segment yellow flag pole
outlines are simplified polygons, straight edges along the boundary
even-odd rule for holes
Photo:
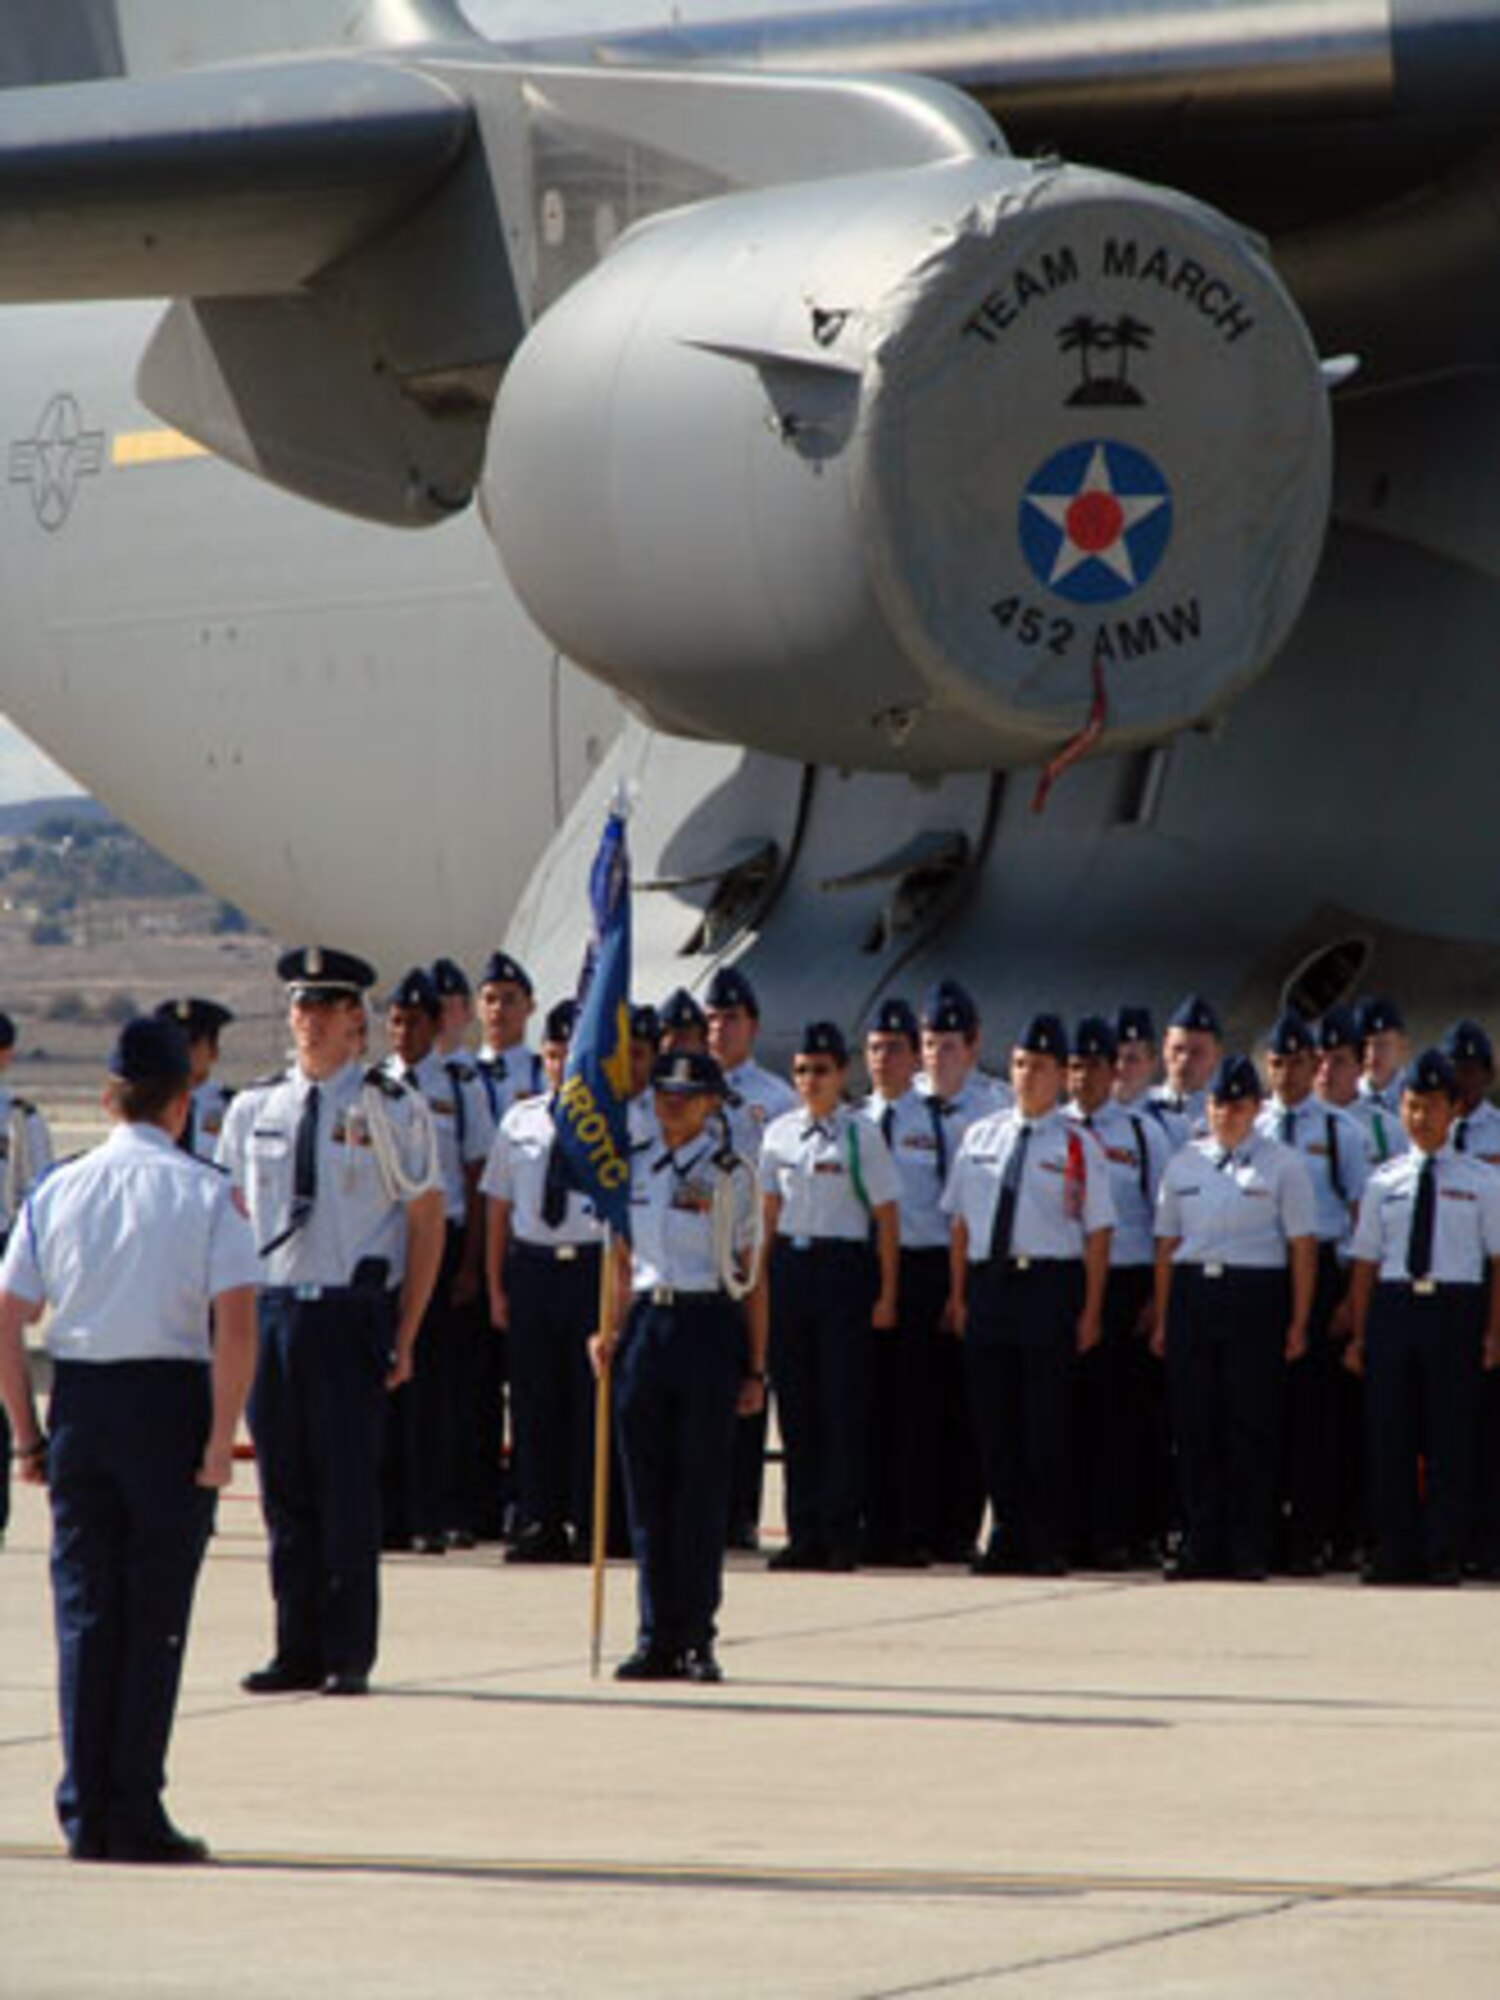
[[[613,1232],[607,1229],[601,1258],[599,1325],[602,1336],[596,1386],[594,1460],[594,1476],[591,1517],[591,1605],[590,1650],[591,1677],[597,1680],[600,1674],[604,1613],[605,1560],[608,1530],[612,1358],[608,1347],[613,1338],[615,1282]]]

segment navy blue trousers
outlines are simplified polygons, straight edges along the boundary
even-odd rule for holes
[[[867,1560],[882,1561],[935,1553],[940,1541],[940,1369],[944,1345],[957,1344],[939,1325],[949,1288],[949,1258],[947,1248],[902,1249],[899,1268],[899,1317],[896,1329],[870,1331],[870,1412],[864,1552]]]
[[[271,1583],[276,1607],[276,1661],[302,1674],[369,1673],[375,1660],[378,1630],[378,1572],[381,1525],[379,1470],[387,1375],[393,1356],[394,1300],[387,1292],[343,1292],[331,1298],[303,1301],[280,1289],[262,1294],[259,1304],[259,1358],[248,1414],[259,1467],[263,1510],[269,1534]]]
[[[599,1322],[599,1251],[586,1247],[576,1260],[561,1263],[514,1246],[506,1264],[506,1287],[510,1308],[509,1352],[511,1403],[520,1526],[555,1533],[570,1523],[582,1538],[589,1533],[593,1470],[595,1387],[586,1344]]]
[[[98,1857],[112,1841],[137,1844],[160,1837],[168,1825],[161,1801],[195,1584],[213,1524],[215,1495],[194,1483],[211,1420],[211,1374],[205,1365],[164,1361],[57,1364],[50,1407],[49,1487],[54,1529],[51,1568],[58,1652],[64,1772],[56,1796],[58,1818],[71,1850]]]
[[[711,1643],[721,1594],[724,1530],[731,1481],[736,1398],[744,1364],[744,1329],[740,1312],[726,1297],[714,1296],[659,1307],[638,1299],[629,1312],[615,1361],[615,1406],[638,1579],[640,1644],[671,1653]]]
[[[1077,1369],[1077,1322],[1084,1300],[1084,1267],[1076,1260],[1038,1260],[1023,1271],[983,1262],[970,1270],[964,1350],[981,1468],[992,1511],[991,1538],[1021,1565],[1052,1566],[1066,1562],[1073,1487],[1073,1419]]]
[[[1394,1577],[1418,1577],[1426,1569],[1452,1569],[1464,1560],[1470,1518],[1486,1292],[1485,1286],[1446,1287],[1434,1296],[1417,1297],[1404,1284],[1376,1286],[1366,1331],[1365,1370],[1373,1561],[1378,1571]],[[1425,1494],[1419,1480],[1419,1459],[1425,1464]]]
[[[866,1470],[868,1383],[872,1308],[879,1284],[875,1252],[866,1242],[822,1240],[801,1251],[778,1237],[770,1264],[770,1359],[784,1447],[785,1513],[790,1546],[802,1553],[853,1559],[858,1552]]]
[[[461,1525],[455,1513],[456,1459],[459,1446],[456,1378],[461,1376],[465,1359],[462,1343],[467,1331],[450,1303],[451,1287],[461,1258],[462,1232],[450,1223],[447,1228],[443,1258],[414,1350],[412,1377],[391,1395],[386,1412],[382,1490],[382,1521],[386,1536],[441,1538],[447,1529]]]

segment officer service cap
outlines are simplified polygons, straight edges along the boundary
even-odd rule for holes
[[[680,1032],[689,1030],[706,1031],[707,1019],[702,1006],[686,988],[680,986],[668,996],[659,1009],[659,1024],[662,1032]]]
[[[901,996],[888,996],[879,1003],[871,1017],[867,1031],[871,1034],[902,1035],[916,1045],[920,1036],[918,1019],[909,1002]]]
[[[1066,1061],[1069,1053],[1068,1037],[1061,1018],[1054,1013],[1038,1013],[1030,1018],[1016,1039],[1014,1046],[1018,1051],[1049,1056],[1061,1062]]]
[[[736,966],[719,966],[714,972],[705,991],[704,1002],[706,1008],[713,1010],[743,1008],[749,1015],[758,1020],[760,1015],[759,1003],[754,988],[747,975]]]
[[[0,1050],[12,1048],[17,1038],[16,1024],[10,1015],[0,1012]]]
[[[467,976],[460,965],[452,958],[444,956],[436,959],[431,966],[432,981],[439,996],[443,998],[456,996],[471,997],[472,990]]]
[[[971,1036],[979,1026],[979,1016],[976,1004],[969,992],[955,979],[943,978],[930,988],[923,1001],[921,1011],[921,1026],[934,1033],[954,1032]]]
[[[1454,1099],[1458,1094],[1457,1078],[1451,1060],[1442,1050],[1433,1048],[1423,1052],[1407,1065],[1400,1078],[1401,1091],[1420,1095],[1441,1094]]]
[[[293,999],[331,999],[364,993],[376,983],[375,969],[358,956],[331,948],[313,945],[289,950],[277,960],[276,975],[288,986]]]
[[[848,1051],[844,1035],[836,1023],[826,1020],[815,1020],[804,1025],[797,1052],[801,1056],[829,1056],[841,1067],[848,1063]]]
[[[1118,1036],[1114,1027],[1101,1016],[1087,1016],[1077,1023],[1072,1044],[1072,1054],[1079,1059],[1102,1059],[1113,1062],[1118,1052]]]
[[[156,1017],[176,1021],[191,1041],[214,1037],[235,1018],[230,1009],[216,1002],[200,997],[184,997],[163,1001],[153,1010]]]
[[[1116,1039],[1120,1045],[1131,1044],[1156,1044],[1156,1035],[1153,1016],[1149,1007],[1138,1005],[1125,1005],[1118,1008],[1115,1024]]]
[[[1401,1011],[1394,1001],[1386,997],[1368,996],[1357,1002],[1355,1009],[1356,1026],[1361,1041],[1381,1032],[1404,1030],[1404,1021]]]
[[[441,1001],[433,978],[424,967],[413,967],[407,971],[386,997],[386,1006],[392,1009],[421,1010],[434,1019],[441,1014]]]
[[[1317,1032],[1318,1047],[1326,1052],[1344,1048],[1357,1049],[1360,1039],[1354,1008],[1343,1005],[1334,1005],[1322,1015]]]
[[[647,1002],[631,1006],[629,1013],[630,1036],[633,1041],[648,1041],[654,1045],[660,1038],[660,1024],[656,1008]]]
[[[519,961],[503,951],[494,951],[488,957],[482,970],[480,984],[484,985],[513,983],[521,987],[529,997],[534,995],[534,987],[531,978]]]
[[[1462,1019],[1451,1026],[1443,1038],[1441,1049],[1452,1063],[1476,1062],[1488,1069],[1494,1068],[1493,1047],[1489,1036],[1479,1024],[1469,1019]]]
[[[722,1097],[726,1091],[724,1075],[718,1062],[705,1051],[679,1051],[659,1057],[653,1066],[651,1080],[653,1089],[675,1095],[701,1094]]]
[[[1234,1103],[1246,1101],[1260,1101],[1263,1095],[1262,1084],[1256,1067],[1248,1056],[1230,1054],[1221,1058],[1208,1085],[1208,1095],[1221,1103]]]
[[[1169,1018],[1169,1026],[1190,1031],[1207,1033],[1217,1037],[1222,1036],[1222,1027],[1216,1010],[1208,999],[1200,994],[1188,994],[1181,999]]]
[[[1301,1014],[1294,1009],[1287,1008],[1279,1015],[1272,1027],[1268,1043],[1269,1052],[1280,1057],[1286,1057],[1312,1052],[1315,1047],[1315,1038],[1311,1026]]]
[[[109,1073],[127,1083],[157,1083],[186,1084],[190,1075],[190,1058],[187,1034],[181,1025],[172,1018],[156,1014],[135,1017],[123,1024],[109,1059]]]
[[[576,999],[570,997],[557,1001],[547,1012],[544,1019],[543,1040],[553,1043],[568,1043],[571,1039],[577,1022],[578,1006]]]

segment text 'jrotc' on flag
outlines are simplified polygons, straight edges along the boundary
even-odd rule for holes
[[[586,1151],[591,1165],[601,1185],[609,1189],[628,1187],[631,1165],[615,1144],[608,1120],[598,1106],[592,1091],[583,1077],[574,1074],[565,1080],[559,1093],[559,1106],[568,1120],[572,1134]]]

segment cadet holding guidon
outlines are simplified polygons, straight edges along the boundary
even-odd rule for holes
[[[317,1688],[331,1695],[365,1694],[378,1637],[379,1459],[386,1393],[410,1378],[414,1348],[443,1254],[443,1210],[432,1121],[422,1098],[378,1069],[363,1069],[364,995],[376,978],[371,967],[353,955],[313,946],[284,954],[276,969],[287,985],[295,1061],[288,1073],[238,1093],[226,1121],[219,1157],[249,1215],[263,1266],[258,1367],[249,1409],[270,1543],[277,1648],[270,1663],[246,1675],[241,1685],[256,1695]]]
[[[1164,1175],[1157,1213],[1155,1342],[1165,1356],[1184,1525],[1184,1541],[1168,1577],[1264,1579],[1270,1560],[1285,1365],[1304,1354],[1316,1272],[1316,1203],[1310,1174],[1300,1154],[1255,1129],[1262,1089],[1254,1064],[1245,1056],[1225,1056],[1209,1084],[1208,1134],[1175,1154]]]
[[[236,1018],[228,1008],[206,999],[193,997],[164,1001],[155,1008],[156,1017],[174,1020],[182,1029],[188,1041],[191,1066],[191,1090],[189,1116],[179,1143],[183,1149],[208,1162],[214,1161],[225,1115],[233,1093],[212,1075],[219,1056],[219,1035]]]
[[[46,1121],[35,1105],[10,1091],[3,1079],[14,1059],[17,1031],[12,1017],[0,1011],[0,1251],[4,1246],[27,1193],[41,1180],[52,1162],[52,1141]],[[10,1500],[11,1436],[8,1420],[0,1407],[0,1542],[8,1524]]]
[[[595,1358],[614,1351],[614,1393],[638,1581],[639,1623],[637,1648],[615,1671],[620,1680],[682,1679],[711,1684],[722,1678],[714,1652],[715,1618],[722,1591],[723,1525],[728,1504],[734,1419],[764,1399],[766,1352],[765,1282],[759,1259],[759,1198],[751,1166],[724,1145],[712,1115],[725,1087],[718,1063],[702,1052],[661,1056],[652,1073],[659,1139],[632,1158],[630,1246],[618,1245],[619,1281],[614,1290],[622,1326],[601,1329]]]
[[[23,1476],[50,1486],[54,1531],[52,1559],[65,1771],[57,1794],[58,1816],[73,1859],[171,1864],[204,1862],[206,1846],[174,1828],[164,1809],[165,1766],[196,1579],[212,1528],[216,1492],[231,1479],[234,1437],[254,1364],[256,1259],[252,1237],[222,1178],[176,1145],[190,1102],[186,1038],[172,1021],[140,1018],[124,1026],[112,1057],[105,1101],[112,1128],[106,1143],[57,1169],[29,1198],[0,1270],[0,1386],[21,1442]],[[49,1442],[39,1433],[22,1332],[45,1306],[52,1310],[45,1340],[54,1366]]]
[[[1353,1332],[1349,1363],[1364,1370],[1367,1397],[1372,1545],[1366,1576],[1371,1583],[1459,1583],[1471,1507],[1476,1409],[1481,1371],[1500,1364],[1500,1175],[1450,1143],[1458,1092],[1453,1066],[1441,1052],[1430,1049],[1406,1069],[1400,1090],[1400,1116],[1413,1149],[1377,1167],[1370,1177],[1353,1244]]]
[[[892,1330],[897,1322],[899,1180],[893,1160],[877,1129],[840,1101],[849,1063],[843,1034],[825,1020],[805,1027],[792,1068],[801,1108],[772,1121],[766,1130],[759,1164],[770,1265],[771,1363],[783,1435],[787,1546],[770,1559],[771,1568],[849,1570],[856,1566],[860,1537],[868,1421],[868,1380],[872,1329]]]
[[[1074,1484],[1072,1426],[1077,1354],[1090,1352],[1100,1338],[1115,1209],[1102,1150],[1060,1108],[1068,1041],[1058,1016],[1035,1015],[1015,1044],[1010,1068],[1015,1108],[980,1120],[968,1129],[951,1171],[943,1204],[951,1219],[950,1272],[956,1322],[962,1331],[974,1420],[992,1513],[990,1544],[973,1565],[978,1573],[1060,1574],[1065,1570]]]

